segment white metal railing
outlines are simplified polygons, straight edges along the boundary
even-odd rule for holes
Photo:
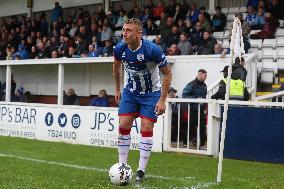
[[[254,101],[261,101],[276,102],[280,102],[284,103],[284,91],[279,91],[274,93],[273,93],[265,95],[264,95],[254,98]]]
[[[164,119],[164,129],[163,150],[166,151],[179,152],[192,153],[204,155],[210,155],[217,156],[219,149],[219,140],[221,121],[221,106],[224,105],[224,100],[200,99],[171,98],[167,98],[167,107]],[[207,125],[206,123],[207,131],[207,149],[200,149],[198,141],[196,147],[189,146],[189,134],[191,125],[190,124],[190,111],[191,105],[187,105],[186,107],[188,115],[188,121],[182,125],[187,127],[187,141],[186,146],[181,146],[182,142],[180,137],[180,133],[182,128],[181,123],[181,118],[182,112],[180,108],[178,108],[177,117],[177,123],[173,123],[177,125],[177,135],[176,137],[177,141],[172,140],[172,116],[173,112],[171,107],[172,103],[183,104],[181,103],[188,104],[192,103],[205,104],[207,105],[206,113],[207,117]],[[280,102],[271,102],[249,101],[238,101],[230,100],[229,103],[230,106],[246,106],[258,108],[262,107],[269,108],[284,108],[284,103]],[[200,130],[197,130],[197,137],[199,136]],[[200,122],[198,122],[197,128],[200,128]],[[200,116],[200,109],[199,111],[198,111]]]

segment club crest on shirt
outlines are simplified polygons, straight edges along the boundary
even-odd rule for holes
[[[144,60],[144,55],[142,54],[137,54],[137,60],[142,61]]]
[[[122,53],[122,58],[125,58],[125,52]]]

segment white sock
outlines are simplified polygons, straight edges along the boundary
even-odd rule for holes
[[[141,137],[140,146],[139,144],[140,153],[140,157],[138,170],[143,170],[141,171],[145,172],[147,164],[148,164],[148,162],[150,155],[152,149],[153,141],[152,137]]]
[[[119,159],[119,163],[126,163],[127,165],[128,154],[131,142],[131,136],[130,134],[126,135],[119,134],[118,139],[118,149]]]

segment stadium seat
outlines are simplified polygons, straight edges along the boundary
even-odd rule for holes
[[[238,7],[231,7],[228,9],[228,13],[232,13],[235,14],[239,12],[240,12],[240,8]]]
[[[277,49],[279,47],[284,47],[284,37],[280,37],[276,39],[276,45]]]
[[[284,29],[278,28],[276,33],[275,36],[278,37],[284,37]]]
[[[261,74],[262,66],[262,62],[260,61],[261,62],[257,62],[257,71],[258,75]]]
[[[278,48],[277,51],[277,59],[284,59],[284,49],[282,48]]]
[[[250,39],[250,44],[252,48],[256,48],[261,49],[262,47],[262,39]]]
[[[248,51],[248,53],[255,54],[257,55],[257,58],[260,62],[262,59],[262,50],[258,50],[258,48],[250,48]]]
[[[284,70],[284,59],[279,59],[277,60],[278,70]]]
[[[230,30],[229,32],[229,30],[225,30],[224,34],[223,35],[223,39],[229,39]]]
[[[150,41],[152,41],[156,39],[157,35],[148,35],[146,39]]]
[[[274,62],[270,61],[263,60],[262,65],[262,70],[272,70],[274,73],[275,74],[279,73],[278,72],[278,64]]]
[[[227,8],[222,8],[222,12],[225,14],[229,13],[228,12],[228,8],[226,7]]]
[[[262,70],[260,76],[260,82],[266,84],[273,84],[274,78],[274,72],[269,70]]]
[[[223,39],[222,47],[225,48],[230,48],[229,40],[227,39]]]
[[[262,44],[262,48],[270,48],[274,49],[276,46],[276,39],[264,39]]]
[[[222,31],[220,32],[215,32],[213,33],[213,37],[217,39],[223,39],[223,36],[224,32]]]
[[[222,40],[218,39],[217,38],[217,43],[222,45]]]
[[[284,20],[279,20],[280,25],[279,26],[280,28],[284,27]]]
[[[277,50],[273,50],[265,48],[264,50],[263,48],[262,59],[273,59],[271,60],[276,61],[277,55]]]
[[[235,16],[236,15],[231,13],[227,15],[227,21],[231,21],[229,22],[233,21],[233,20]]]
[[[243,7],[240,7],[239,12],[244,13],[248,12],[247,11],[247,9],[244,5]]]

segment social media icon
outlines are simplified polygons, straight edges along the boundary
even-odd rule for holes
[[[50,112],[48,112],[45,117],[45,122],[47,126],[51,126],[53,123],[53,114]]]
[[[78,114],[74,114],[72,117],[72,118],[71,122],[73,127],[76,128],[78,128],[79,127],[81,123],[80,116]]]
[[[61,127],[65,127],[67,123],[67,116],[63,113],[61,113],[58,118],[58,123],[60,126]]]

